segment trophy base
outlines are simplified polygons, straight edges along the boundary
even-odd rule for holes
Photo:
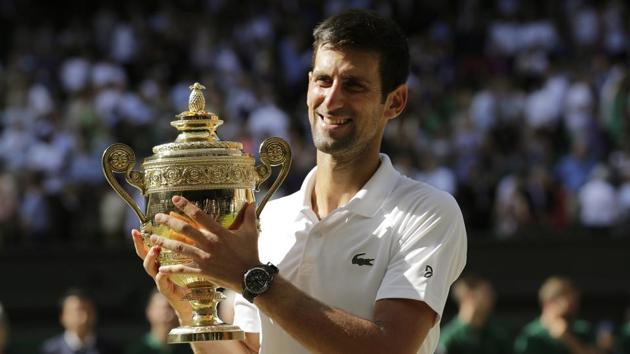
[[[232,340],[245,340],[245,333],[237,326],[226,324],[217,324],[219,325],[201,326],[182,326],[173,329],[169,332],[167,342],[170,344],[181,343],[185,343],[205,341]]]

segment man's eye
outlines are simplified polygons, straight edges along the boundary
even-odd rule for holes
[[[317,79],[317,84],[321,86],[328,86],[332,85],[332,80],[324,78],[320,78],[322,79]]]
[[[330,78],[324,77],[317,77],[316,80],[315,80],[318,85],[323,86],[329,86],[332,84],[332,80]]]
[[[351,92],[361,92],[365,90],[365,87],[362,85],[358,83],[354,82],[349,82],[345,84],[346,91],[347,90]]]

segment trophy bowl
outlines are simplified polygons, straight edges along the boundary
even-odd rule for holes
[[[255,201],[254,192],[272,175],[272,167],[281,166],[278,176],[258,205],[256,213],[257,218],[271,196],[285,179],[291,164],[291,153],[288,144],[282,139],[275,137],[266,139],[260,146],[260,164],[256,165],[254,158],[249,154],[242,151],[242,143],[218,140],[215,130],[222,122],[216,115],[205,111],[205,99],[201,90],[206,88],[196,83],[190,86],[189,110],[181,113],[171,123],[180,133],[175,141],[153,147],[153,155],[144,159],[140,170],[134,170],[136,161],[134,152],[128,145],[118,143],[110,146],[103,152],[102,167],[106,180],[115,191],[134,211],[139,218],[144,242],[147,247],[151,246],[150,235],[155,234],[191,244],[195,242],[163,225],[155,223],[154,216],[158,213],[165,213],[191,223],[172,203],[172,197],[176,195],[185,197],[226,228],[231,228],[244,210],[244,206]],[[222,322],[217,315],[217,305],[224,297],[214,284],[204,276],[183,274],[173,274],[168,278],[177,285],[191,290],[186,297],[193,310],[192,325],[174,328],[168,335],[168,343],[182,343],[215,340],[244,340],[244,333],[239,327]],[[190,258],[164,248],[158,258],[161,265],[187,264],[193,262]],[[141,191],[145,199],[146,211],[142,210],[115,177],[115,173],[124,174],[125,182]]]

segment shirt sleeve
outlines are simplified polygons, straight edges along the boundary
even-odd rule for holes
[[[399,228],[400,238],[391,258],[377,295],[376,299],[393,298],[403,298],[423,301],[428,305],[441,317],[447,298],[450,286],[455,281],[462,271],[466,262],[467,240],[462,214],[456,202],[452,196],[446,193],[437,191],[431,198],[424,198],[411,209],[408,219]]]
[[[234,302],[234,325],[239,326],[244,332],[251,333],[261,333],[261,323],[258,308],[253,304],[246,300],[241,294],[236,294]]]

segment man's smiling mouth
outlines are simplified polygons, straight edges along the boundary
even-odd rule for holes
[[[321,121],[322,120],[326,125],[342,125],[346,124],[352,120],[350,119],[345,119],[335,118],[325,117],[317,112],[317,115]]]

